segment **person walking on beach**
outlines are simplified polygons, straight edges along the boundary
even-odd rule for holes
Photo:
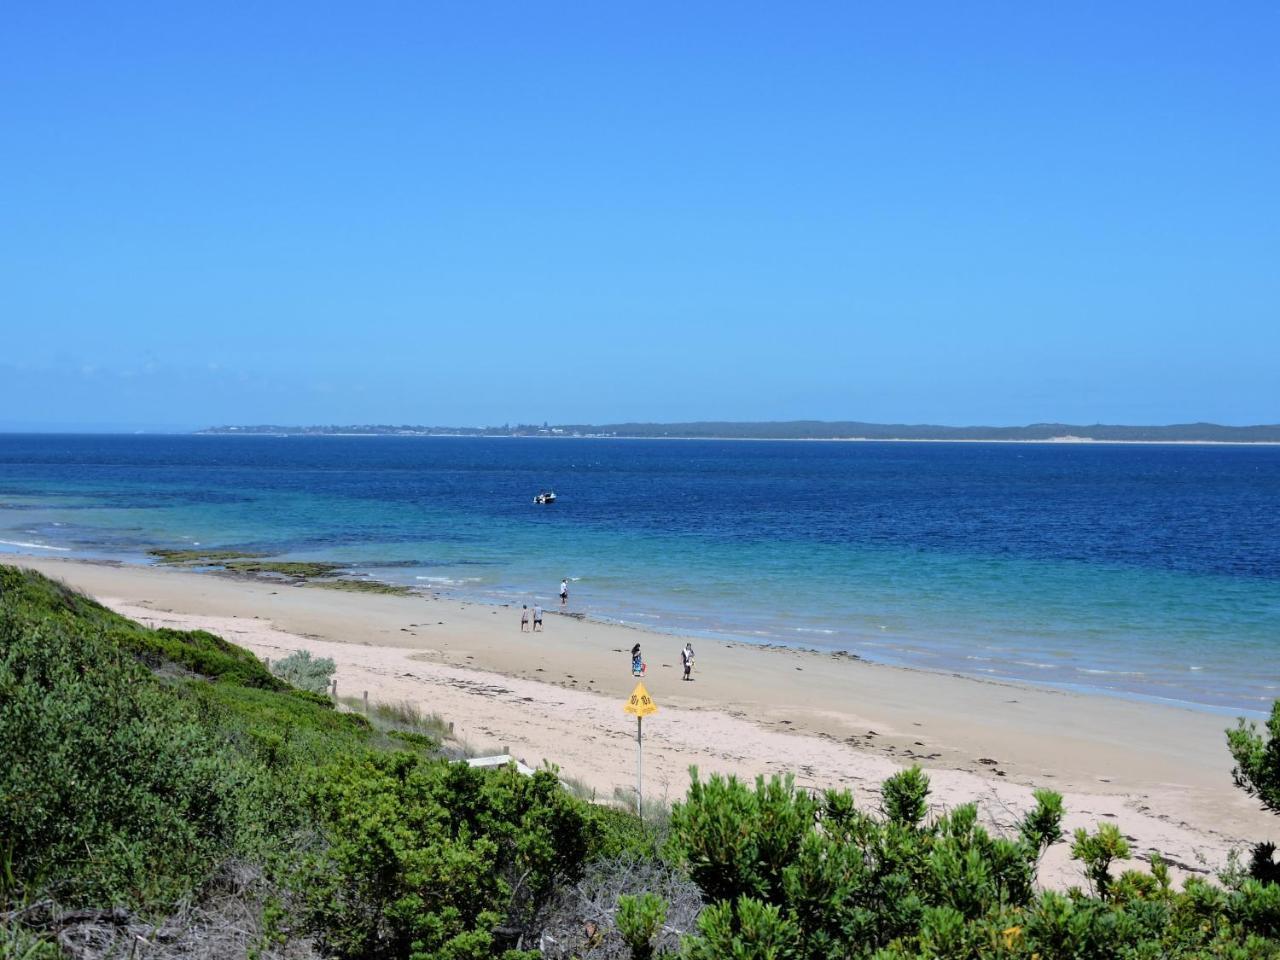
[[[690,642],[687,642],[681,652],[683,671],[683,681],[689,681],[692,679],[691,674],[694,662],[694,652]]]
[[[521,622],[521,632],[527,632],[529,628],[529,611],[527,603],[522,605]]]
[[[560,599],[560,604],[562,608],[567,607],[568,591],[568,582],[567,578],[563,578],[560,587],[559,595]]]
[[[532,632],[538,632],[543,626],[543,611],[540,604],[535,603],[533,610],[533,621]]]
[[[640,677],[645,673],[645,665],[642,658],[640,643],[638,641],[633,647],[631,651],[632,669],[633,676]]]

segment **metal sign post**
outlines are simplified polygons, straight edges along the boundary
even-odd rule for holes
[[[658,708],[656,704],[645,688],[643,682],[639,682],[624,707],[625,712],[636,716],[637,720],[637,814],[643,818],[643,733],[642,726],[644,717],[657,712]]]
[[[639,816],[643,817],[643,797],[642,788],[643,764],[642,729],[643,717],[637,715],[637,812]]]

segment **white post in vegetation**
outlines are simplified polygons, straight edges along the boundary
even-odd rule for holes
[[[367,717],[369,711],[368,692],[366,689],[363,693],[363,705],[364,713]]]

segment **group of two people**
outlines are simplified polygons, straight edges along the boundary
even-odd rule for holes
[[[690,642],[686,642],[681,652],[683,673],[682,680],[688,681],[692,680],[691,675],[694,663],[694,652]],[[643,660],[640,643],[636,642],[631,651],[633,677],[643,677],[648,667]]]
[[[532,632],[536,632],[543,628],[543,610],[540,604],[535,602],[532,611]],[[530,626],[530,611],[527,604],[523,604],[521,618],[521,632],[529,632]],[[561,583],[559,593],[561,608],[567,607],[568,598],[568,579],[564,578]]]
[[[532,612],[532,631],[536,632],[543,628],[543,609],[539,603],[535,603]],[[528,632],[530,624],[530,610],[527,604],[522,605],[521,624],[521,632]]]

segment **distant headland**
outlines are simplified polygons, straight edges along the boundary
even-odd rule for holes
[[[853,421],[796,420],[792,421],[704,421],[677,423],[556,424],[522,424],[487,427],[460,427],[380,424],[291,426],[271,425],[227,425],[208,428],[197,433],[217,435],[555,437],[662,439],[848,440],[929,441],[1224,443],[1280,443],[1280,424],[1230,426],[1204,422],[1166,425],[1134,425],[1038,423],[1021,426],[954,426],[868,423]]]

